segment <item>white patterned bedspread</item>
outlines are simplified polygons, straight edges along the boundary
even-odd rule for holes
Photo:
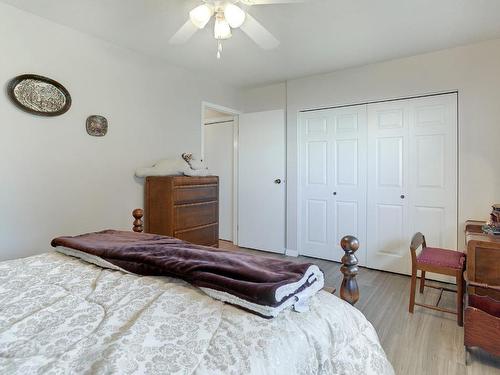
[[[393,370],[381,347],[375,330],[360,312],[338,298],[323,291],[313,298],[311,310],[305,313],[286,311],[277,318],[267,320],[212,299],[199,290],[180,280],[156,277],[141,277],[101,268],[56,252],[0,263],[0,374],[192,374],[199,375],[222,374],[298,374],[393,374]]]

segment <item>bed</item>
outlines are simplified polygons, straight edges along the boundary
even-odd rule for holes
[[[57,252],[50,252],[36,256],[0,263],[0,373],[17,374],[49,373],[68,374],[329,374],[393,374],[393,370],[380,344],[375,330],[362,314],[348,303],[322,290],[312,298],[309,311],[301,314],[288,309],[273,319],[265,319],[214,299],[182,280],[166,277],[146,277],[100,267]]]

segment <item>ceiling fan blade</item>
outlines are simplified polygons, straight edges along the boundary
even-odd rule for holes
[[[276,48],[280,43],[268,30],[253,17],[247,13],[245,23],[241,26],[241,30],[246,34],[258,45],[262,48],[268,50]]]
[[[263,5],[280,4],[301,3],[307,2],[311,0],[240,0],[243,4],[250,5]]]
[[[188,19],[186,23],[170,38],[169,43],[172,44],[181,44],[185,43],[195,34],[198,29],[192,22]]]

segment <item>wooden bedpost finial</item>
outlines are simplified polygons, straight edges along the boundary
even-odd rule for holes
[[[358,260],[354,253],[359,249],[359,242],[357,238],[353,236],[346,236],[341,239],[341,246],[345,253],[341,260],[342,263],[341,270],[344,276],[340,290],[340,295],[342,299],[353,305],[359,300],[359,290],[356,278],[358,271]]]
[[[134,218],[135,219],[133,223],[133,231],[138,233],[142,233],[143,231],[143,221],[142,219],[144,215],[144,213],[143,209],[138,208],[133,210],[132,215]]]

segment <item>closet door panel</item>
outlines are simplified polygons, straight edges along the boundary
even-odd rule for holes
[[[336,224],[335,243],[339,243],[343,236],[347,234],[351,233],[355,234],[360,233],[360,220],[358,212],[359,210],[359,205],[357,201],[337,201],[335,211],[336,215],[335,220]]]
[[[446,211],[444,207],[415,205],[412,209],[411,219],[414,233],[418,231],[424,233],[429,246],[438,247],[445,247],[446,245],[445,237],[448,230],[446,226],[446,221],[445,219]]]
[[[368,266],[389,271],[410,274],[411,266],[409,254],[409,243],[412,235],[418,231],[425,233],[428,245],[456,249],[457,227],[457,94],[448,94],[428,97],[373,104],[368,106],[369,161],[368,166],[368,244],[370,251],[368,255]]]
[[[300,183],[301,199],[299,203],[301,221],[299,238],[300,248],[305,249],[303,253],[309,256],[333,259],[332,243],[334,236],[331,229],[334,223],[331,193],[333,177],[332,172],[332,143],[333,119],[328,111],[303,113],[299,125],[299,137],[301,141],[299,147],[300,160],[299,161],[300,175],[299,179]]]
[[[328,164],[328,142],[324,140],[318,141],[309,141],[305,144],[306,150],[305,158],[306,166],[305,165],[307,183],[310,187],[316,185],[319,187],[323,187],[328,185],[328,172],[327,168]]]
[[[376,246],[381,255],[400,258],[403,254],[401,252],[401,245],[399,239],[405,236],[405,222],[406,210],[403,205],[391,204],[385,204],[379,203],[376,207],[376,214],[377,220],[375,225],[377,229],[376,234],[377,241]],[[394,259],[390,259],[387,261],[391,261]]]
[[[342,237],[348,234],[358,236],[361,246],[357,254],[361,264],[366,264],[366,212],[366,106],[358,106],[301,113],[299,124],[299,177],[300,185],[299,250],[301,254],[330,260],[339,261],[344,253],[339,244]]]
[[[402,191],[403,187],[403,161],[404,157],[403,152],[403,147],[404,137],[400,136],[392,137],[394,136],[388,137],[380,136],[376,141],[376,173],[377,179],[376,184],[376,188],[389,192],[389,189],[394,189]]]
[[[412,99],[409,134],[410,146],[410,183],[412,190],[408,197],[411,209],[410,220],[410,229],[411,233],[419,231],[425,234],[429,245],[457,249],[457,112],[457,94],[448,94],[424,98]]]
[[[367,227],[369,252],[367,258],[369,267],[391,271],[405,273],[410,269],[407,262],[408,244],[408,202],[406,194],[408,183],[408,142],[407,135],[409,124],[409,111],[407,101],[396,101],[368,105],[368,152]]]
[[[360,242],[360,247],[356,254],[361,265],[366,265],[366,165],[367,161],[366,146],[366,133],[367,129],[366,118],[366,105],[361,105],[335,109],[334,154],[335,161],[334,166],[333,197],[335,204],[335,224],[334,228],[335,234],[334,244],[335,248],[335,254],[337,261],[341,259],[344,253],[340,246],[340,239],[347,234],[356,236]]]
[[[320,246],[328,246],[328,203],[326,200],[314,199],[308,199],[306,203],[306,241],[310,244],[316,244]]]
[[[336,141],[336,186],[358,187],[359,168],[358,167],[359,163],[358,156],[358,139],[344,139]]]

